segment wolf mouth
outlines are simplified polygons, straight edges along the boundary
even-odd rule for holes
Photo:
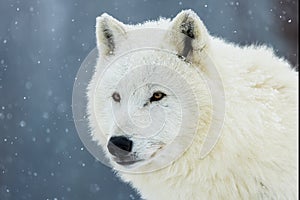
[[[129,156],[115,157],[116,156],[112,157],[112,160],[118,164],[123,166],[127,166],[132,165],[138,162],[143,161],[143,159],[138,159],[133,157],[135,156]]]
[[[138,162],[142,161],[144,160],[135,160],[131,161],[116,161],[117,164],[125,166],[132,165]]]

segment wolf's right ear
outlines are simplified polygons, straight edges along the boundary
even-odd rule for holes
[[[101,55],[107,55],[105,56],[113,55],[115,51],[117,42],[119,37],[125,36],[126,32],[125,29],[125,25],[120,22],[109,15],[105,13],[100,16],[96,18],[96,32],[97,46],[98,50]]]

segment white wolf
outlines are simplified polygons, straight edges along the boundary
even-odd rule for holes
[[[88,118],[93,137],[104,150],[111,163],[115,168],[119,177],[136,188],[143,198],[153,200],[164,199],[296,199],[297,194],[298,88],[298,75],[284,59],[276,57],[271,49],[264,46],[253,46],[241,47],[211,36],[198,16],[191,10],[181,11],[173,20],[162,19],[137,25],[125,25],[105,13],[97,18],[96,33],[99,56],[93,77],[88,88]],[[190,145],[178,159],[160,169],[145,173],[129,173],[124,171],[130,170],[147,169],[160,162],[166,164],[162,160],[172,156],[172,152],[176,152],[177,146],[172,146],[165,154],[161,155],[162,149],[168,149],[168,144],[176,138],[181,118],[181,107],[189,106],[191,102],[180,102],[172,92],[159,84],[146,84],[138,88],[134,81],[148,79],[156,74],[156,68],[151,68],[151,63],[163,63],[165,62],[174,63],[167,68],[179,74],[193,89],[199,110],[197,131]],[[212,119],[212,103],[209,89],[203,79],[199,79],[193,71],[195,67],[205,79],[214,81],[214,76],[210,74],[212,66],[216,68],[222,80],[226,101],[224,102],[225,116],[219,139],[210,153],[205,158],[200,158],[200,152]],[[147,137],[141,137],[135,132],[124,131],[116,121],[116,118],[126,124],[126,116],[123,112],[128,111],[133,120],[142,127],[149,123],[149,109],[157,107],[163,108],[165,121],[160,133]],[[177,54],[172,54],[153,50],[137,52],[117,64],[110,63],[129,49],[147,45],[148,40],[170,49]],[[123,77],[141,63],[150,67],[127,80],[119,88],[118,84]],[[146,34],[142,37],[133,39],[126,35],[142,29]],[[166,30],[166,35],[152,36],[153,27]],[[105,67],[110,64],[113,70],[107,72],[100,85],[99,79]],[[183,87],[180,95],[189,95],[189,91]],[[186,143],[185,132],[179,138]],[[162,74],[169,80],[168,74]],[[119,41],[125,39],[125,44]]]

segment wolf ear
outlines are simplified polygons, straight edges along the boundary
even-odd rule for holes
[[[118,39],[126,34],[125,27],[125,25],[120,22],[109,15],[105,13],[100,16],[96,18],[96,33],[97,47],[99,51],[102,55],[113,55],[115,51]]]
[[[169,36],[168,36],[171,43],[175,48],[175,50],[179,56],[183,57],[190,61],[195,62],[199,61],[200,57],[201,57],[200,53],[208,46],[209,39],[209,35],[206,28],[203,23],[197,15],[196,13],[191,10],[182,11],[172,20],[170,30]]]

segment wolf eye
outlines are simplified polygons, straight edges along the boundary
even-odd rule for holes
[[[121,98],[119,93],[115,92],[112,94],[113,101],[114,100],[116,102],[120,102]]]
[[[162,92],[158,91],[158,92],[153,93],[152,97],[150,98],[150,102],[157,101],[161,100],[162,99],[167,95]]]

